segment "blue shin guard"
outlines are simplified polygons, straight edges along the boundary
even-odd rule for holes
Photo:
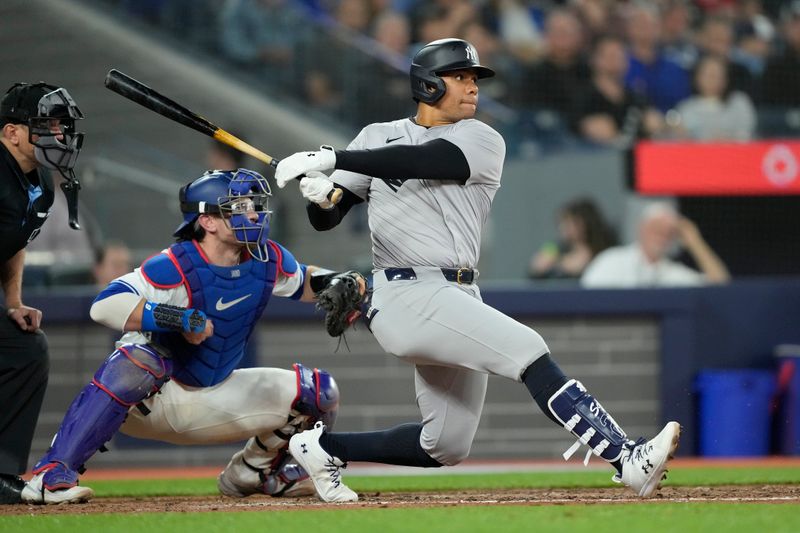
[[[563,454],[565,460],[569,459],[582,444],[587,445],[589,449],[584,460],[585,465],[593,453],[611,463],[621,458],[624,445],[629,442],[625,433],[594,397],[588,393],[586,389],[579,381],[571,379],[560,388],[548,401],[548,407],[553,416],[569,431],[578,437],[578,441]]]
[[[54,469],[54,465],[62,464],[77,481],[77,475],[72,473],[82,470],[85,462],[115,434],[126,418],[129,408],[160,389],[168,379],[172,368],[171,361],[163,357],[147,345],[124,345],[111,354],[97,371],[92,382],[85,387],[70,405],[50,448],[34,467],[34,475],[46,470],[45,485],[63,485],[66,480],[46,479],[52,471],[52,477],[63,477],[62,468]]]

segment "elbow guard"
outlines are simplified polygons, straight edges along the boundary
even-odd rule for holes
[[[149,302],[145,303],[142,313],[141,325],[141,331],[157,332],[180,331],[178,332],[197,333],[204,331],[206,323],[206,315],[202,311],[194,309]]]

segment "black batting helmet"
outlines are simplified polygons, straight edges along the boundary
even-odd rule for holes
[[[433,104],[445,94],[446,86],[440,75],[445,72],[464,69],[474,69],[477,73],[479,79],[493,77],[496,73],[491,69],[480,65],[478,54],[474,46],[466,41],[454,38],[435,40],[419,50],[412,60],[410,75],[412,94],[415,101]]]

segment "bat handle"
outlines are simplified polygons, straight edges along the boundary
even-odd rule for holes
[[[334,204],[338,204],[342,197],[343,191],[339,188],[334,188],[327,196],[329,201]],[[277,168],[279,161],[278,159],[272,158],[269,164],[272,168]],[[299,176],[295,179],[300,180],[305,176]]]

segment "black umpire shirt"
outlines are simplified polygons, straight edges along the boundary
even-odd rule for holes
[[[53,182],[48,172],[35,169],[27,174],[23,173],[18,163],[4,145],[0,142],[0,265],[5,263],[37,236],[48,215],[54,200]]]

